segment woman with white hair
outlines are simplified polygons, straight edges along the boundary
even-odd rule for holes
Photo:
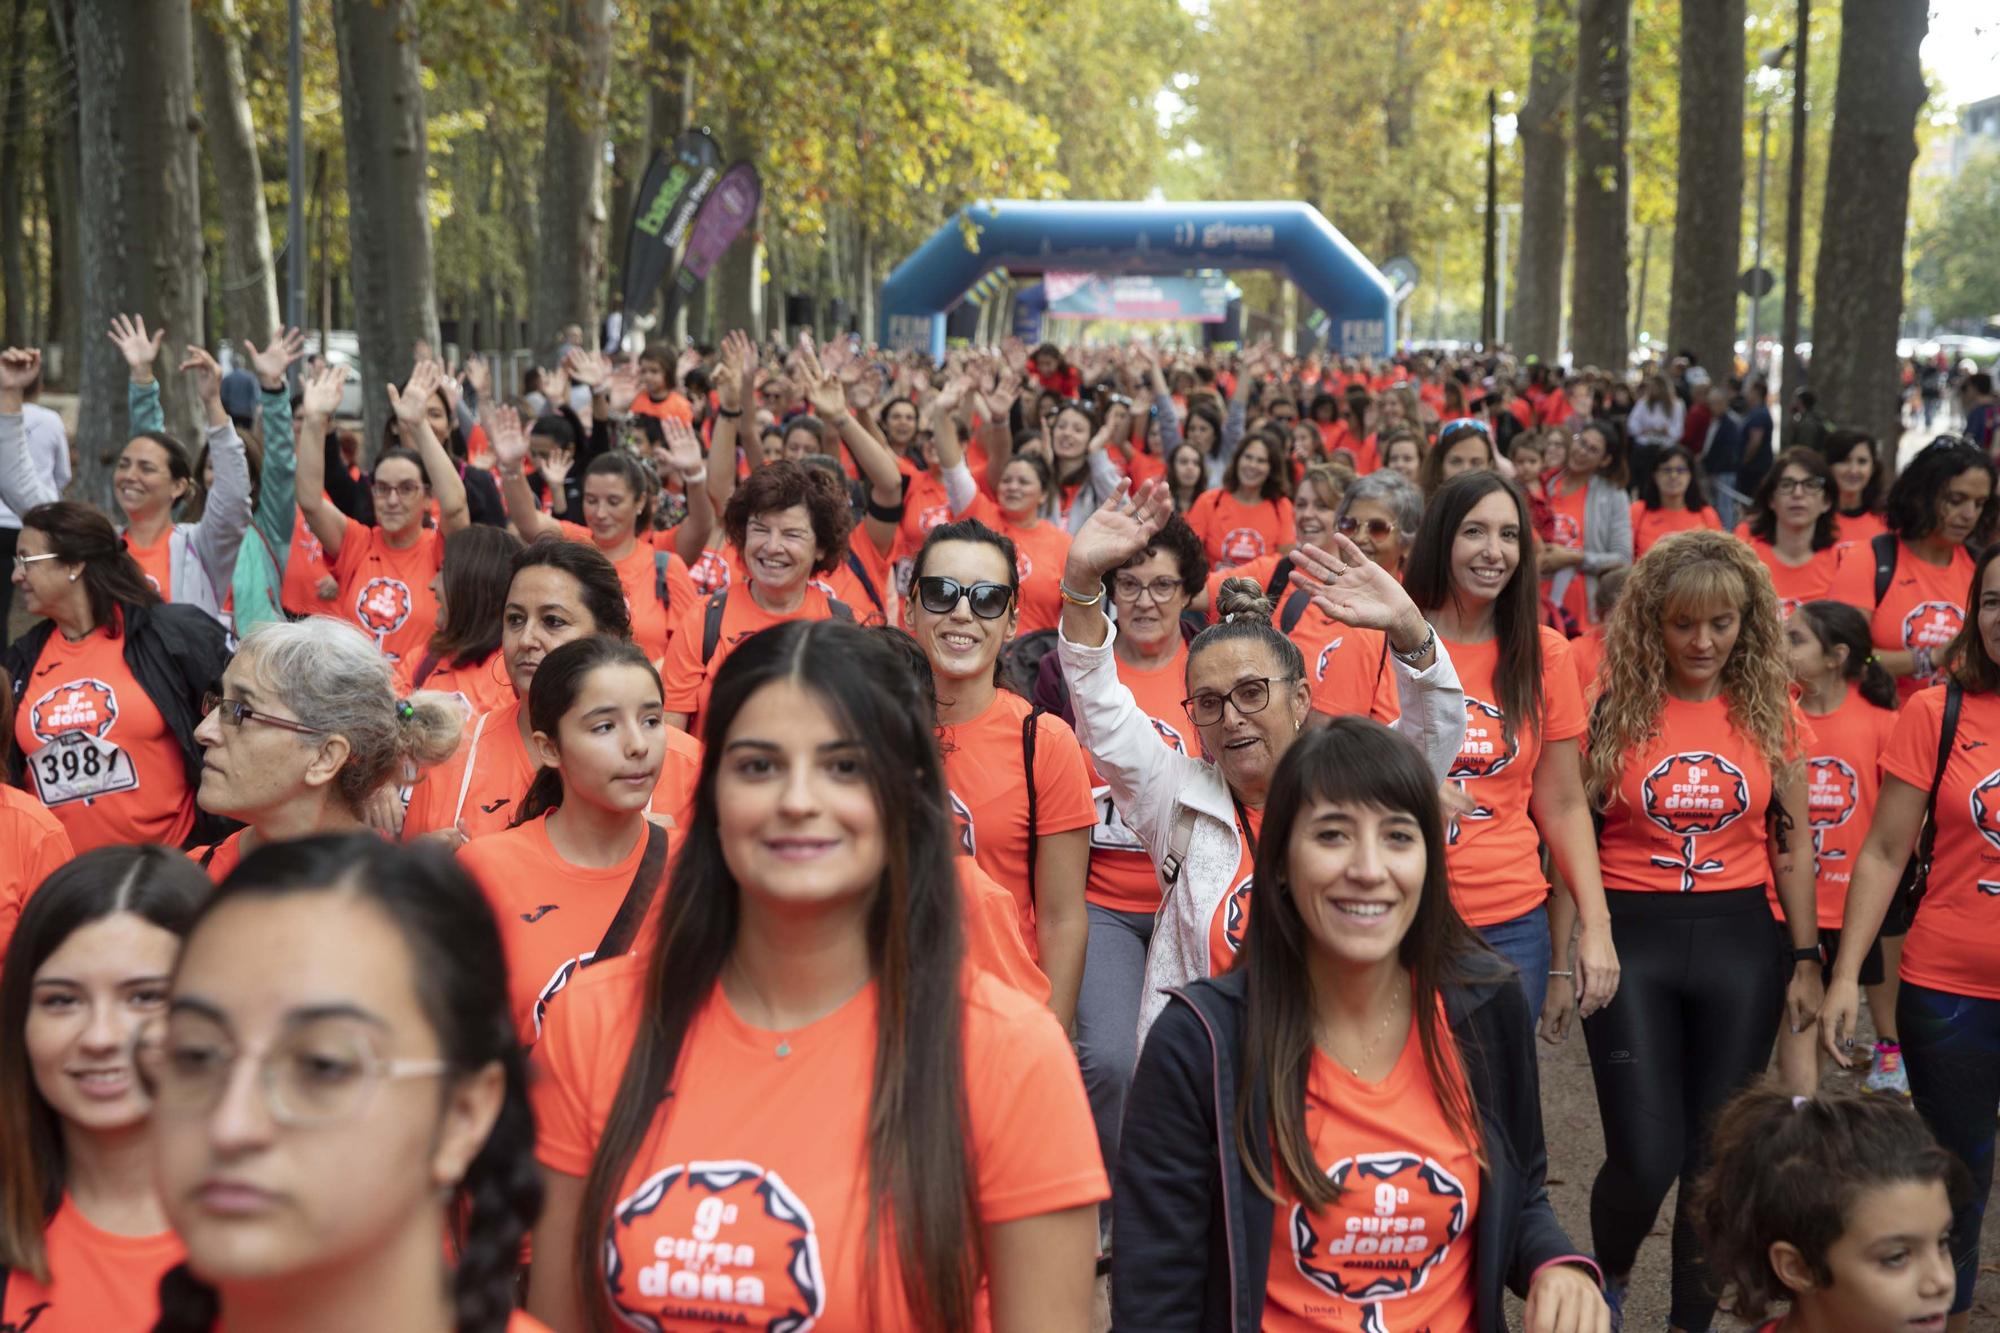
[[[248,827],[191,854],[218,882],[250,851],[263,843],[368,828],[370,803],[394,799],[395,785],[451,756],[459,740],[463,714],[453,696],[429,690],[398,697],[390,665],[364,631],[328,616],[263,626],[246,638],[221,678],[221,694],[209,696],[195,738],[205,749],[196,803],[205,811],[244,822]]]

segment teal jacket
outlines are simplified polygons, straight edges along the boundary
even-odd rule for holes
[[[289,396],[283,388],[260,395],[264,449],[249,533],[256,540],[242,540],[235,554],[232,578],[233,620],[226,619],[238,640],[262,624],[285,621],[281,600],[283,576],[296,518],[296,458]],[[131,383],[127,391],[131,432],[165,429],[157,382]]]

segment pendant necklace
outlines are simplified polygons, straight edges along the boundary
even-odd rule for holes
[[[1381,1026],[1363,1049],[1358,1061],[1350,1062],[1335,1053],[1330,1040],[1322,1043],[1324,1049],[1356,1078],[1361,1078],[1360,1066],[1368,1063],[1388,1032],[1401,1006],[1399,1001],[1392,996],[1392,1002]]]
[[[767,1017],[771,1014],[772,1008],[742,968],[732,960],[730,965],[744,988],[755,998]],[[789,1032],[779,1032],[773,1055],[780,1059],[788,1057],[791,1052]]]

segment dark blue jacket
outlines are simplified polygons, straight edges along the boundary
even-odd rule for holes
[[[1113,1328],[1124,1333],[1255,1333],[1261,1327],[1275,1207],[1254,1185],[1235,1151],[1235,1115],[1239,1096],[1246,978],[1242,969],[1177,990],[1147,1036],[1127,1102],[1114,1190],[1112,1293]],[[1510,973],[1444,994],[1448,1023],[1466,1074],[1490,1167],[1482,1169],[1473,1238],[1476,1326],[1480,1333],[1506,1333],[1503,1288],[1524,1296],[1536,1271],[1556,1261],[1590,1264],[1560,1227],[1545,1192],[1546,1161],[1533,1037],[1526,998]],[[1268,1111],[1261,1088],[1253,1088],[1254,1146],[1266,1175],[1272,1171]]]

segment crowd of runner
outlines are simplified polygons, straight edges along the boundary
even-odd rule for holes
[[[1990,377],[1955,380],[1967,434],[1939,436],[1891,477],[1895,446],[1821,417],[1810,389],[1777,406],[1760,378],[1674,359],[1625,375],[1466,355],[1372,359],[1124,345],[889,352],[850,340],[647,350],[626,361],[573,343],[511,393],[478,357],[449,368],[422,347],[379,441],[338,418],[347,372],[303,357],[298,333],[161,366],[162,337],[134,315],[109,330],[132,372],[109,512],[66,494],[73,444],[39,395],[40,352],[0,352],[0,544],[26,625],[0,662],[0,1330],[972,1330],[1085,1333],[1100,1277],[1118,1330],[1503,1330],[1511,1291],[1530,1333],[1617,1329],[1635,1260],[1671,1190],[1670,1327],[1706,1331],[1721,1309],[1786,1333],[1968,1328],[2000,1093],[2000,558]],[[1551,1208],[1535,1044],[1585,1040],[1606,1145],[1581,1236]],[[184,376],[202,438],[167,431],[159,379]],[[1865,1067],[1867,1094],[1821,1090],[1825,1060]]]

